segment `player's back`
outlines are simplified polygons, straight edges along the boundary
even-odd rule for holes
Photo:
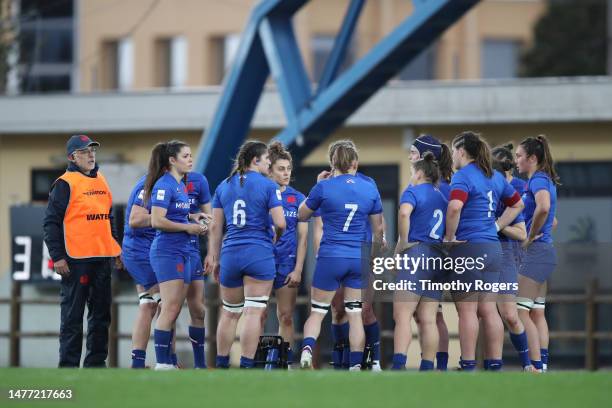
[[[250,244],[261,245],[272,249],[272,243],[269,231],[269,210],[274,207],[280,205],[280,192],[274,182],[257,172],[249,171],[242,176],[237,174],[222,182],[217,188],[213,202],[213,208],[223,208],[227,230],[223,243],[223,247]]]
[[[344,257],[357,258],[361,257],[361,245],[367,243],[370,214],[377,214],[382,212],[382,205],[380,201],[380,196],[374,184],[360,177],[348,174],[344,174],[319,182],[313,190],[318,189],[320,196],[320,208],[323,224],[323,237],[319,253],[320,257]]]

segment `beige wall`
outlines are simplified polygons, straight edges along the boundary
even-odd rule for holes
[[[188,61],[187,86],[214,85],[219,72],[218,45],[214,40],[229,34],[241,32],[245,26],[252,7],[258,0],[161,0],[145,19],[144,16],[152,3],[148,0],[134,0],[110,3],[106,0],[79,0],[79,49],[78,62],[80,91],[85,92],[105,89],[104,82],[105,73],[108,69],[103,44],[131,34],[134,50],[134,79],[132,89],[138,90],[156,87],[156,70],[161,69],[156,61],[155,45],[157,40],[179,35],[186,36],[188,47]],[[480,77],[480,62],[481,43],[485,38],[517,40],[522,44],[530,44],[533,24],[545,9],[545,1],[484,0],[442,36],[437,47],[435,78],[440,79],[471,79]],[[348,4],[349,0],[313,0],[297,13],[295,21],[296,32],[306,66],[312,70],[311,39],[316,35],[336,35]],[[371,0],[366,3],[357,28],[357,55],[362,56],[412,12],[412,0]]]
[[[0,135],[0,277],[10,268],[9,215],[9,205],[31,202],[31,170],[35,168],[51,168],[64,167],[57,160],[62,160],[65,150],[66,135]],[[554,158],[558,161],[587,160],[612,160],[612,144],[608,136],[612,133],[612,123],[586,124],[562,124],[457,126],[413,127],[414,134],[430,133],[447,142],[460,131],[470,129],[481,132],[492,146],[511,140],[517,143],[525,136],[543,133],[550,137]],[[403,146],[403,136],[405,129],[396,127],[365,127],[361,128],[343,128],[331,136],[323,143],[304,161],[304,165],[324,165],[327,161],[326,154],[327,146],[331,141],[342,138],[352,138],[358,146],[361,164],[396,164],[400,168],[400,191],[409,183],[410,171],[407,159],[408,153]],[[90,134],[92,138],[101,142],[101,158],[106,153],[121,154],[127,163],[147,164],[151,148],[156,142],[174,138],[186,140],[196,152],[200,137],[200,131],[191,132],[104,134]],[[251,136],[266,141],[276,133],[272,130],[252,132]]]

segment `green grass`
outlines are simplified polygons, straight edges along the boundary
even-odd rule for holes
[[[1,368],[0,373],[0,407],[162,407],[173,408],[196,407],[201,408],[238,407],[307,407],[311,408],[332,407],[401,407],[405,408],[426,407],[509,407],[516,408],[532,406],[557,408],[562,407],[580,408],[609,406],[612,399],[612,372],[599,372],[595,373],[571,371],[553,372],[542,375],[516,372],[496,373],[430,373],[406,372],[400,373],[386,372],[375,374],[370,372],[354,373],[327,371],[277,371],[273,372],[230,370],[156,372],[147,370],[112,369],[100,370],[17,369]],[[73,389],[72,401],[53,401],[49,400],[19,401],[8,399],[8,389]]]

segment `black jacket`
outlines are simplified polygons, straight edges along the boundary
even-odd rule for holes
[[[61,179],[57,179],[53,184],[49,196],[49,200],[45,214],[43,227],[44,231],[44,240],[48,248],[51,259],[55,262],[63,259],[75,263],[100,261],[100,258],[73,259],[68,257],[65,247],[63,229],[63,222],[70,197],[70,188],[67,182]],[[112,233],[113,237],[117,240],[117,235],[111,208],[110,214],[109,212]],[[99,169],[97,164],[88,177],[96,178]],[[75,164],[71,163],[66,170],[71,172],[80,170]]]

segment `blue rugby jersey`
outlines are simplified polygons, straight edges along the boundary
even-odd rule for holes
[[[361,177],[348,174],[343,174],[317,183],[310,192],[305,204],[313,211],[320,209],[323,223],[323,237],[318,253],[318,257],[330,257],[361,258],[361,245],[368,242],[368,231],[370,227],[368,219],[369,215],[382,213],[382,205],[379,192],[373,183],[365,180]]]
[[[406,203],[411,204],[413,208],[410,218],[410,226],[408,240],[410,242],[441,242],[444,237],[446,213],[448,202],[441,191],[430,183],[425,183],[417,185],[408,186],[402,194],[400,201],[400,205]]]
[[[258,245],[273,249],[272,240],[269,231],[269,210],[282,205],[281,201],[282,197],[276,183],[258,172],[249,171],[242,177],[244,185],[240,185],[240,174],[235,174],[229,179],[221,182],[217,188],[213,198],[213,208],[223,209],[226,222],[227,231],[223,243],[223,248],[239,245],[249,244]]]

